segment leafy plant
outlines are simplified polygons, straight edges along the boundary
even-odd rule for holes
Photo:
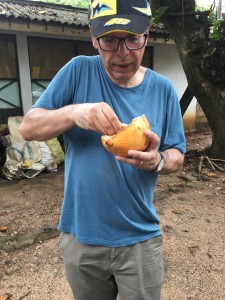
[[[202,56],[203,59],[208,59],[209,57],[213,57],[212,56],[216,51],[218,49],[214,48],[213,49],[209,49],[207,53]]]
[[[213,23],[212,32],[210,36],[212,39],[217,40],[224,40],[225,38],[225,15],[223,15],[222,19],[218,20]]]
[[[154,18],[158,19],[164,15],[165,13],[169,8],[169,6],[163,6],[159,8],[155,11],[154,16]]]
[[[69,5],[75,7],[88,8],[89,2],[89,0],[39,0],[46,3],[50,3],[62,5]]]

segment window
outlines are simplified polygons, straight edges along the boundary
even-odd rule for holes
[[[20,94],[19,83],[17,62],[17,58],[15,36],[6,34],[0,34],[0,116],[1,122],[7,123],[9,116],[18,115],[22,114]]]
[[[70,60],[75,56],[80,55],[92,55],[97,53],[90,42],[86,42],[70,40],[60,40],[43,38],[35,37],[29,37],[28,40],[29,57],[30,61],[30,66],[32,85],[32,90],[33,102],[34,104],[44,91],[52,79],[59,70]]]
[[[74,47],[74,41],[64,40],[57,40],[51,39],[30,37],[28,40],[29,53],[31,73],[31,78],[35,80],[39,79],[44,80],[51,80],[61,67],[69,61],[74,55],[75,50]]]
[[[0,37],[0,79],[17,79],[17,69],[16,58],[15,43],[15,39],[13,35],[9,35],[1,34]]]
[[[147,46],[149,47],[146,47],[144,55],[142,61],[142,66],[152,69],[153,69],[153,47],[151,46]]]

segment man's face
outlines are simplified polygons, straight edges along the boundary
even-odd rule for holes
[[[111,80],[119,85],[128,86],[132,85],[136,82],[136,78],[138,75],[138,71],[141,64],[142,58],[144,53],[145,47],[137,50],[129,50],[125,45],[124,41],[121,41],[118,49],[110,52],[104,51],[100,48],[99,44],[97,39],[92,36],[93,45],[98,51],[101,57],[107,73]],[[127,33],[121,32],[113,32],[115,33],[106,34],[105,37],[109,36],[112,37],[124,38],[127,37],[132,37],[132,35]],[[147,40],[145,44],[146,46]]]

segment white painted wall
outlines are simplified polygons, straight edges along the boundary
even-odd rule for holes
[[[154,44],[154,65],[153,67],[155,71],[163,75],[171,80],[175,87],[177,91],[180,100],[187,87],[187,81],[179,55],[175,45],[171,44],[163,44]],[[188,108],[183,118],[184,125],[186,131],[191,131],[195,129],[196,107],[196,99],[194,98]]]
[[[154,65],[153,67],[155,71],[165,76],[171,80],[175,86],[176,89],[178,93],[179,99],[182,96],[187,86],[187,82],[185,74],[177,51],[175,45],[160,44],[156,44],[155,46],[154,44]]]

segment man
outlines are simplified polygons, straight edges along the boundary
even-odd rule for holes
[[[110,0],[108,1],[92,1],[89,8],[90,30],[93,46],[99,51],[99,56],[89,57],[82,56],[74,58],[60,70],[41,97],[25,117],[21,127],[21,132],[25,140],[45,140],[64,133],[64,141],[66,157],[65,164],[65,191],[61,219],[58,227],[61,232],[59,246],[63,253],[66,275],[76,300],[116,300],[118,293],[121,300],[159,300],[163,278],[162,240],[158,217],[153,206],[153,197],[157,174],[167,174],[178,171],[184,162],[185,141],[179,104],[175,90],[167,79],[152,71],[141,66],[142,59],[147,41],[151,16],[149,3],[144,0]],[[129,150],[126,157],[117,157],[107,152],[101,144],[101,134],[113,135],[122,129],[122,123],[130,123],[132,119],[145,113],[153,130],[144,132],[149,141],[148,149],[144,152]]]

